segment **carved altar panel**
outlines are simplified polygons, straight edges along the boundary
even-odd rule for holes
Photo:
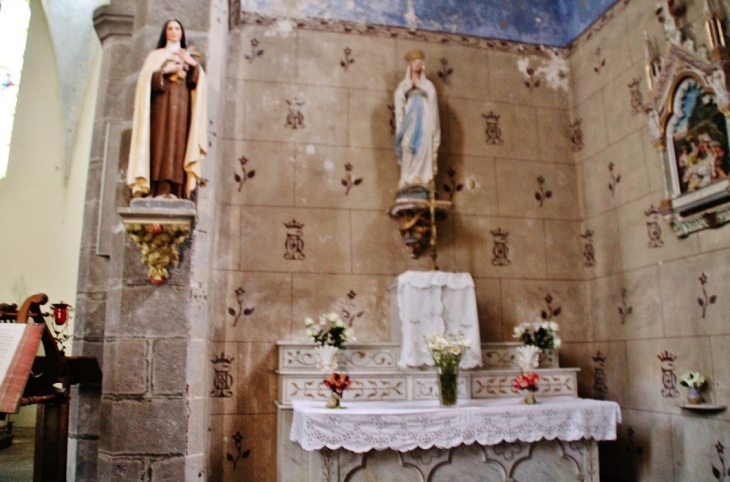
[[[495,371],[475,373],[471,375],[471,398],[481,399],[488,398],[500,398],[512,396],[519,396],[520,392],[511,385],[515,375],[512,371]],[[536,394],[538,398],[542,396],[551,396],[564,395],[577,396],[576,369],[557,369],[553,370],[540,370],[539,390]]]
[[[395,343],[380,343],[376,345],[370,344],[349,344],[338,352],[338,365],[344,369],[366,369],[370,371],[385,371],[398,369],[397,362],[400,356],[400,346]],[[287,343],[281,342],[279,353],[279,367],[283,370],[316,370],[316,360],[315,345],[311,343]],[[516,349],[523,344],[515,342],[506,343],[481,343],[482,359],[482,369],[519,369],[516,356]],[[558,368],[558,351],[553,349],[541,351],[539,368]]]
[[[353,378],[352,384],[343,397],[343,404],[348,400],[388,400],[393,401],[408,400],[408,379],[404,376],[382,375],[376,374],[372,375],[360,374]],[[323,378],[321,374],[310,376],[283,376],[284,381],[281,386],[280,402],[288,405],[294,399],[317,400],[326,401],[331,392],[323,383]]]
[[[430,367],[401,369],[397,364],[400,354],[399,344],[386,342],[351,344],[337,353],[338,370],[349,374],[354,384],[344,393],[343,402],[350,400],[420,400],[437,399],[439,393],[434,369]],[[512,388],[512,381],[518,373],[516,349],[522,345],[518,343],[482,343],[482,368],[461,369],[459,376],[459,398],[491,398],[520,396],[519,392]],[[327,400],[330,392],[323,384],[324,377],[317,367],[316,344],[281,342],[279,346],[279,402],[287,407],[294,400]],[[558,350],[546,350],[541,354],[538,372],[541,378],[539,396],[577,395],[576,369],[558,367]]]
[[[338,365],[343,369],[393,370],[397,368],[398,350],[397,345],[382,344],[377,346],[353,345],[338,352]],[[314,350],[316,345],[310,344],[293,344],[289,345],[281,345],[279,366],[283,369],[290,370],[316,370],[317,355]]]

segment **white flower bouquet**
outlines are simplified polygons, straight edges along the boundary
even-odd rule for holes
[[[693,371],[687,371],[680,377],[679,381],[681,385],[690,388],[694,388],[698,389],[705,385],[707,381],[705,377],[701,373]]]
[[[426,346],[434,362],[434,365],[438,367],[456,367],[460,362],[463,354],[471,345],[471,341],[459,332],[447,332],[442,335],[435,333],[426,338]]]
[[[514,328],[513,337],[521,340],[526,345],[530,345],[535,346],[542,350],[547,349],[558,349],[561,345],[561,341],[557,334],[559,328],[557,322],[544,320],[538,318],[533,322],[524,322]]]
[[[333,312],[321,314],[317,323],[311,318],[305,318],[306,333],[308,337],[321,346],[333,346],[339,348],[346,342],[351,341],[356,341],[354,331],[350,325],[346,324],[340,315]]]

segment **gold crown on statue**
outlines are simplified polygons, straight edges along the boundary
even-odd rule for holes
[[[409,51],[408,51],[405,56],[405,60],[410,63],[414,60],[420,59],[421,60],[425,60],[425,55],[423,51],[419,49],[413,49]]]

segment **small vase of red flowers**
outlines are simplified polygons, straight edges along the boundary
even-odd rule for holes
[[[344,408],[341,404],[342,397],[345,390],[350,387],[352,382],[351,378],[347,375],[334,372],[329,375],[324,381],[324,385],[332,391],[326,403],[326,407],[334,409],[339,408]]]
[[[534,404],[538,403],[535,397],[535,392],[538,391],[538,386],[539,376],[537,373],[525,372],[527,373],[522,373],[515,378],[513,382],[513,388],[522,392],[527,391],[526,395],[522,403],[527,404]]]

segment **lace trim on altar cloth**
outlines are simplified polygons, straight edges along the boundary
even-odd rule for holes
[[[520,399],[512,398],[493,400],[460,400],[458,407],[440,408],[437,401],[403,402],[343,402],[344,410],[325,409],[323,402],[293,400],[294,416],[289,439],[300,444],[304,450],[311,451],[326,447],[333,450],[342,448],[357,453],[388,449],[404,452],[418,448],[427,449],[434,447],[445,449],[465,444],[495,445],[501,443],[519,441],[529,443],[545,440],[577,441],[581,439],[616,440],[616,424],[621,422],[621,411],[617,402],[582,399],[574,397],[551,397],[540,401],[539,405],[520,405]]]

